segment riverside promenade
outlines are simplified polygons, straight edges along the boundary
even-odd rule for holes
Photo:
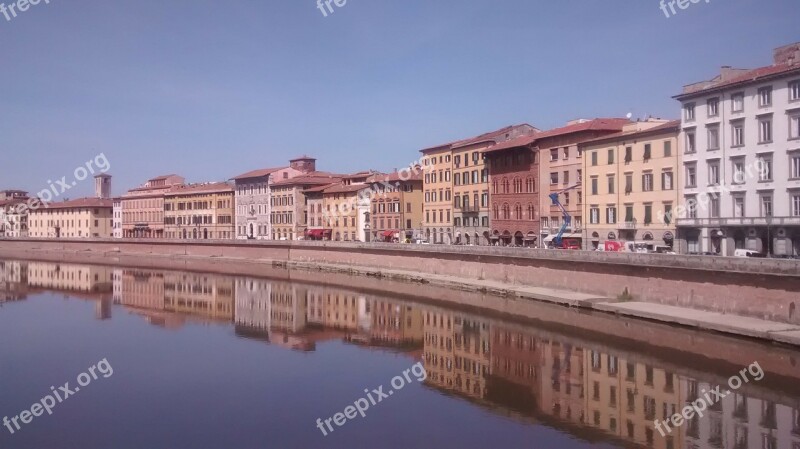
[[[272,268],[337,273],[357,276],[351,284],[381,290],[383,281],[401,281],[413,291],[413,284],[435,285],[454,291],[482,292],[498,298],[512,298],[499,309],[485,301],[470,303],[455,295],[443,300],[470,307],[489,308],[513,315],[517,305],[532,300],[761,340],[800,346],[800,263],[792,260],[721,258],[717,257],[539,250],[511,248],[328,242],[177,241],[79,240],[18,239],[0,241],[0,257],[9,258],[180,269],[266,276]]]

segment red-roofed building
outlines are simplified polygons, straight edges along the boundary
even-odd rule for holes
[[[306,231],[309,226],[309,213],[307,199],[303,192],[307,190],[322,186],[337,185],[341,182],[343,175],[317,171],[311,171],[299,176],[283,180],[276,181],[271,184],[271,214],[270,219],[272,224],[270,237],[274,240],[295,240],[307,238]]]
[[[551,203],[550,194],[560,192],[560,200],[572,219],[571,226],[563,237],[580,240],[582,236],[581,231],[583,224],[583,188],[579,187],[561,194],[564,189],[583,184],[583,161],[578,145],[582,142],[607,135],[621,132],[624,126],[631,122],[627,119],[615,118],[598,118],[591,120],[575,120],[560,128],[550,130],[537,134],[534,148],[539,154],[539,192],[540,238],[538,242],[540,247],[546,247],[558,232],[562,224],[563,216],[562,211]],[[503,212],[498,210],[498,215]]]
[[[689,253],[713,253],[731,257],[737,249],[749,249],[765,254],[787,256],[800,254],[800,42],[775,49],[772,65],[750,70],[723,68],[718,76],[710,80],[688,85],[675,97],[682,105],[681,141],[684,149],[680,162],[681,203],[675,208],[677,221],[677,250]]]
[[[45,238],[112,238],[113,232],[112,200],[103,198],[82,198],[79,199],[54,203],[48,203],[47,207],[41,207],[29,210],[28,223],[30,237]]]
[[[235,186],[236,239],[249,239],[268,240],[273,238],[274,231],[271,219],[273,215],[273,197],[271,189],[272,184],[308,174],[315,171],[316,159],[308,156],[302,156],[290,161],[290,166],[254,170],[234,177]]]
[[[129,190],[121,199],[122,215],[122,233],[124,238],[164,238],[164,193],[174,186],[184,184],[185,180],[183,177],[173,174],[154,177],[140,187]]]
[[[164,195],[164,213],[165,237],[172,239],[207,240],[214,239],[234,239],[234,188],[231,184],[222,182],[172,186]]]
[[[384,175],[375,175],[368,180],[373,192],[371,199],[371,241],[401,242],[409,239],[422,238],[423,202],[423,185],[422,168],[418,166],[413,169],[409,168]]]

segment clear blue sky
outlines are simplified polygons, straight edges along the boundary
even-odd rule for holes
[[[797,0],[715,0],[694,4],[667,20],[655,0],[481,0],[352,0],[325,18],[312,0],[140,0],[136,1],[52,0],[32,7],[9,22],[0,15],[0,188],[22,188],[35,193],[102,151],[111,162],[115,195],[156,175],[175,172],[194,182],[226,179],[251,169],[285,164],[288,158],[305,153],[318,157],[318,169],[337,171],[399,168],[418,158],[421,148],[524,121],[543,129],[559,126],[573,118],[632,114],[678,118],[678,104],[670,98],[685,84],[713,77],[722,65],[752,67],[770,64],[772,48],[800,40]],[[68,192],[73,197],[92,193],[90,182]]]

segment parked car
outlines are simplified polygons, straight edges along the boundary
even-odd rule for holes
[[[767,256],[757,251],[753,250],[741,249],[736,249],[734,255],[736,257],[741,257],[760,258],[764,258]]]

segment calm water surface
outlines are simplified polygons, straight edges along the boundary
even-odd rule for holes
[[[653,429],[653,421],[681,408],[720,378],[697,367],[655,363],[653,356],[599,342],[591,348],[574,344],[574,335],[553,333],[525,323],[357,291],[276,280],[206,274],[33,262],[0,261],[0,416],[14,417],[68,381],[75,388],[78,375],[105,358],[114,374],[98,378],[12,435],[6,427],[0,427],[0,448],[152,449],[163,448],[528,448],[557,449],[650,447],[661,448],[800,449],[800,401],[797,394],[769,385],[770,372],[756,390],[730,395],[701,419],[694,419],[665,438]],[[344,425],[325,435],[316,425],[382,386],[382,391],[396,390]],[[390,382],[399,374],[403,387],[395,390]]]

